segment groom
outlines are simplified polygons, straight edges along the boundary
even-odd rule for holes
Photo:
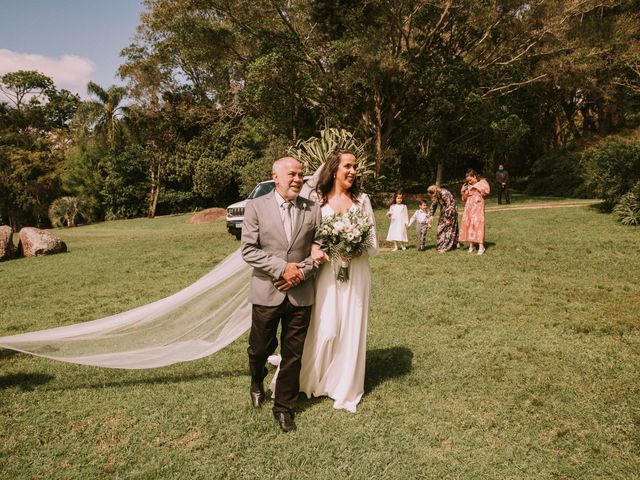
[[[296,427],[293,416],[292,407],[299,393],[299,380],[302,353],[314,299],[313,275],[316,269],[310,255],[312,243],[318,243],[316,236],[316,226],[321,220],[320,210],[316,204],[298,196],[304,182],[301,164],[295,158],[285,157],[274,161],[272,172],[276,187],[271,193],[249,201],[246,206],[242,229],[241,250],[243,259],[254,268],[250,285],[249,300],[252,305],[252,321],[248,351],[251,380],[250,394],[253,407],[260,407],[266,398],[263,383],[267,370],[265,366],[268,357],[273,354],[278,344],[277,337],[278,324],[281,324],[281,363],[276,385],[273,413],[283,432],[294,431]]]

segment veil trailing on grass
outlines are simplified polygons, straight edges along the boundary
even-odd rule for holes
[[[251,268],[244,262],[239,249],[227,257],[202,278],[174,295],[123,313],[88,322],[0,338],[1,347],[65,362],[111,368],[134,369],[155,368],[197,359],[213,354],[232,342],[249,329],[251,322],[251,306],[247,301]],[[315,187],[320,169],[314,175],[303,188],[301,195],[307,198]]]
[[[104,367],[130,369],[154,368],[205,357],[221,349],[243,334],[250,327],[251,307],[247,300],[248,288],[251,269],[243,260],[239,249],[226,258],[206,275],[191,285],[171,296],[126,312],[88,322],[0,338],[0,346],[26,353],[66,362]]]

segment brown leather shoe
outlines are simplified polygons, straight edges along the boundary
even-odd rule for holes
[[[291,412],[274,412],[273,414],[279,424],[280,428],[284,433],[288,433],[294,431],[297,429],[293,416]]]

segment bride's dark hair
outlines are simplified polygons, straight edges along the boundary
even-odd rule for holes
[[[353,152],[349,150],[335,150],[327,156],[326,161],[323,166],[318,179],[317,185],[315,189],[319,197],[321,205],[326,204],[328,195],[334,186],[336,173],[340,164],[341,155],[349,154],[355,156]],[[359,192],[359,186],[358,179],[357,176],[348,192],[352,200],[356,203]]]

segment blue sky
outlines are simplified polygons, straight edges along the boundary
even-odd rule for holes
[[[39,70],[53,78],[58,88],[65,88],[86,97],[86,84],[90,79],[104,87],[120,82],[116,77],[116,72],[123,59],[119,56],[120,50],[130,44],[138,25],[140,13],[144,10],[139,0],[0,0],[0,74],[21,69]]]

